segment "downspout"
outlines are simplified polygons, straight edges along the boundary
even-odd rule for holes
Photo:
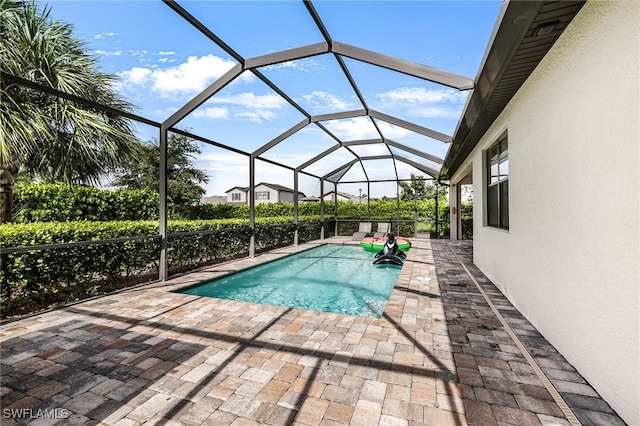
[[[435,195],[435,229],[436,239],[440,238],[439,237],[439,228],[438,223],[439,225],[438,216],[438,206],[439,184],[437,180],[435,183],[436,194]]]
[[[249,178],[250,178],[248,195],[249,199],[249,226],[250,230],[249,251],[249,257],[251,258],[255,257],[255,189],[255,158],[252,153],[250,157],[249,172]]]
[[[418,191],[414,190],[414,236],[417,236],[418,232],[417,221],[417,192]]]
[[[324,212],[324,180],[320,178],[320,234],[320,239],[323,240],[325,239],[325,233]]]
[[[334,182],[334,194],[335,210],[334,214],[335,222],[335,236],[338,236],[338,209],[337,186],[337,182]]]
[[[294,169],[294,201],[293,199],[294,205],[294,246],[299,246],[299,229],[298,206],[298,172]]]
[[[396,185],[397,195],[396,200],[397,198],[397,231],[396,235],[400,235],[400,198],[399,187],[399,183],[400,182],[396,181]]]
[[[167,250],[168,246],[167,215],[167,160],[168,130],[163,123],[160,127],[159,150],[160,155],[159,162],[159,219],[160,247],[159,272],[159,277],[160,281],[166,281],[168,277],[168,273]]]
[[[367,203],[368,219],[369,223],[371,220],[370,201],[370,192],[371,194],[370,187],[370,181],[367,181]]]

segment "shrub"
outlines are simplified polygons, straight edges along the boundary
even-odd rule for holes
[[[186,219],[197,220],[221,219],[226,218],[249,218],[249,209],[248,205],[218,204],[220,205],[202,204],[201,205],[189,206],[182,209],[180,213],[182,218]],[[293,203],[265,203],[256,205],[255,212],[255,217],[293,217],[294,212]],[[320,207],[319,203],[314,202],[312,203],[299,203],[298,208],[298,212],[300,216],[320,216]],[[329,214],[333,214],[332,206],[325,205],[325,215]]]
[[[3,317],[108,292],[121,287],[158,278],[160,243],[158,236],[158,221],[122,221],[117,222],[62,222],[19,224],[3,224],[0,228],[0,243],[3,248],[48,245],[55,245],[45,250],[38,249],[15,252],[0,251],[0,310]],[[234,257],[247,255],[249,246],[248,220],[239,219],[200,221],[169,221],[167,258],[170,275]],[[292,243],[295,226],[289,217],[256,218],[256,241],[258,248],[265,249]],[[300,242],[319,238],[320,222],[315,218],[300,218]],[[126,237],[149,237],[122,241],[109,241]],[[66,248],[55,244],[79,243]]]
[[[247,205],[219,204],[200,204],[193,206],[188,206],[181,209],[180,215],[182,219],[191,220],[206,220],[231,218],[249,219],[249,209]]]
[[[50,222],[87,221],[149,220],[158,219],[159,203],[159,194],[149,190],[128,190],[122,189],[114,191],[102,190],[94,187],[59,183],[27,183],[17,186],[13,192],[14,200],[14,206],[17,212],[14,219],[16,223]]]

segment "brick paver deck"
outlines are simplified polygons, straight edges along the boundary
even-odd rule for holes
[[[288,248],[257,257],[213,267],[169,281],[110,295],[1,326],[2,364],[2,425],[25,423],[37,424],[176,425],[249,425],[254,424],[351,425],[566,425],[570,422],[453,254],[454,249],[581,423],[609,425],[624,424],[590,386],[471,263],[471,243],[416,239],[382,318],[375,319],[183,295],[170,290],[305,248]]]

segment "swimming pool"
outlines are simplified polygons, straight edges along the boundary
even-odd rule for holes
[[[265,304],[377,318],[381,316],[400,272],[400,266],[379,266],[372,263],[375,253],[364,251],[360,246],[347,246],[326,244],[320,246],[182,290],[179,293]]]

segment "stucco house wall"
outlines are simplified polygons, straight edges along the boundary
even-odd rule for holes
[[[255,193],[262,192],[268,192],[269,194],[268,199],[259,199],[256,197],[255,203],[256,205],[264,203],[272,203],[281,202],[279,198],[281,191],[278,190],[266,185],[259,184],[255,186]],[[291,202],[293,202],[293,197],[291,197]]]
[[[351,201],[356,203],[360,201],[358,196],[354,196],[338,191],[337,194],[337,199],[340,201]],[[332,191],[325,194],[324,193],[323,199],[326,201],[331,201],[335,202],[335,191]]]
[[[228,204],[246,204],[247,202],[247,194],[246,189],[239,187],[235,187],[237,188],[233,188],[226,193],[226,200]],[[240,200],[233,200],[233,195],[231,194],[240,194]]]
[[[640,297],[640,92],[639,87],[640,1],[588,1],[450,181],[456,184],[472,166],[474,193],[474,262],[611,405],[628,424],[640,425]],[[483,152],[506,131],[509,143],[509,231],[485,226],[483,172]],[[555,384],[561,390],[562,382],[556,379]]]
[[[284,186],[266,183],[261,183],[256,185],[254,189],[255,197],[255,204],[272,203],[292,203],[294,200],[293,190],[289,190]],[[248,200],[249,188],[243,187],[235,187],[227,191],[227,204],[248,204]],[[240,193],[240,201],[232,201],[232,194],[237,194]],[[305,194],[299,191],[299,199],[304,198]]]

